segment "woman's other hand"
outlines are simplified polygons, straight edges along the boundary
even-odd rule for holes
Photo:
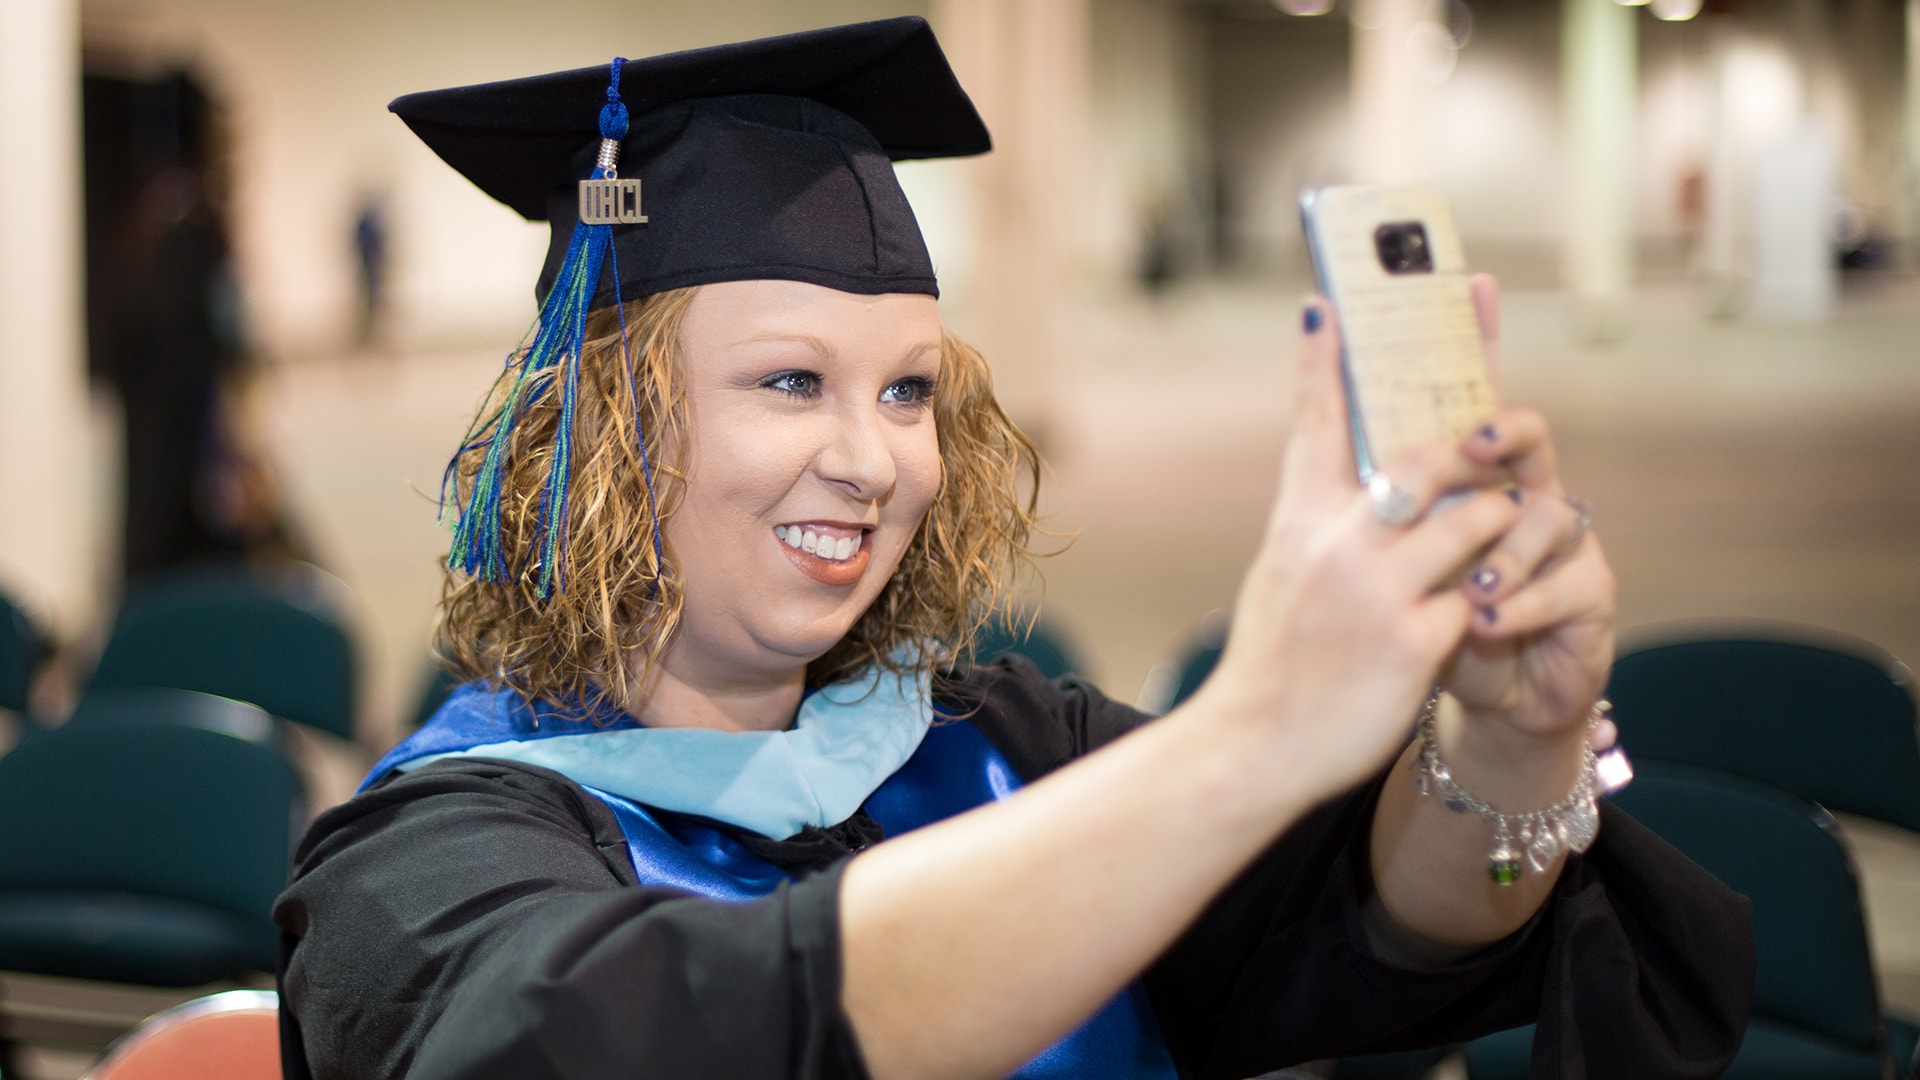
[[[1439,754],[1459,784],[1502,812],[1518,813],[1552,806],[1574,787],[1588,743],[1611,744],[1611,725],[1587,731],[1592,704],[1605,680],[1613,649],[1614,579],[1603,552],[1561,484],[1553,442],[1543,419],[1532,410],[1508,409],[1463,441],[1460,451],[1479,466],[1504,473],[1516,512],[1512,525],[1470,563],[1461,583],[1447,590],[1470,609],[1462,640],[1439,677],[1461,707],[1440,710],[1436,734]],[[1409,746],[1388,778],[1376,807],[1370,862],[1382,911],[1411,940],[1422,941],[1435,958],[1462,955],[1521,927],[1550,895],[1563,861],[1503,886],[1487,875],[1491,827],[1482,815],[1450,813],[1438,800],[1416,795],[1417,754]],[[1497,287],[1489,276],[1473,282],[1474,299],[1489,359],[1498,365]]]
[[[1586,508],[1573,502],[1562,485],[1553,440],[1544,419],[1532,410],[1503,410],[1464,443],[1463,451],[1476,462],[1507,469],[1520,513],[1517,522],[1474,564],[1460,590],[1473,607],[1467,639],[1442,679],[1472,721],[1502,726],[1528,737],[1556,737],[1584,724],[1606,680],[1614,649],[1615,580],[1600,543],[1588,528]],[[1473,280],[1476,311],[1490,359],[1498,360],[1498,288],[1492,277],[1482,275]]]

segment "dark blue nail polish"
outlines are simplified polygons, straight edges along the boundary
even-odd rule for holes
[[[1494,625],[1498,623],[1498,614],[1496,609],[1491,606],[1484,606],[1479,609],[1479,613],[1485,622],[1489,625]]]
[[[1508,485],[1504,490],[1510,499],[1517,505],[1523,504],[1524,499],[1524,494],[1521,488],[1516,485]]]
[[[1484,440],[1488,442],[1496,442],[1499,437],[1499,431],[1493,424],[1487,424],[1478,429],[1477,434]]]
[[[1500,584],[1501,576],[1497,570],[1489,566],[1482,566],[1472,574],[1471,580],[1475,587],[1484,592],[1491,592]]]
[[[1320,330],[1324,320],[1323,313],[1317,305],[1310,305],[1305,308],[1303,315],[1303,325],[1306,333],[1312,334]]]

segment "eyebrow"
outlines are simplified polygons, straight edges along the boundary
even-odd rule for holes
[[[804,344],[816,352],[825,353],[830,352],[824,340],[814,335],[773,332],[760,334],[734,342],[733,346],[739,346],[768,343],[793,343]]]
[[[761,344],[803,344],[819,355],[831,355],[832,350],[824,339],[811,334],[785,333],[775,331],[760,334],[733,342],[731,348]],[[929,352],[939,354],[943,344],[937,340],[930,340],[911,347],[900,356],[903,361],[915,360]]]

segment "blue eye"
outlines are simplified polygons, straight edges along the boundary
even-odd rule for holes
[[[812,372],[797,370],[790,370],[776,373],[763,380],[760,386],[796,397],[812,397],[818,393],[821,381],[820,376]]]
[[[896,382],[887,387],[880,399],[885,402],[919,407],[932,403],[935,388],[933,380],[922,377],[911,377]]]

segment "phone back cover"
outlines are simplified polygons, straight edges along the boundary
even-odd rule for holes
[[[1357,464],[1363,479],[1405,447],[1422,442],[1461,439],[1495,410],[1496,403],[1473,310],[1465,257],[1445,198],[1433,190],[1328,186],[1302,196],[1303,217],[1321,288],[1338,313],[1343,339],[1343,361]],[[1390,274],[1382,265],[1375,248],[1375,230],[1382,224],[1413,221],[1424,224],[1434,265],[1431,273]]]

